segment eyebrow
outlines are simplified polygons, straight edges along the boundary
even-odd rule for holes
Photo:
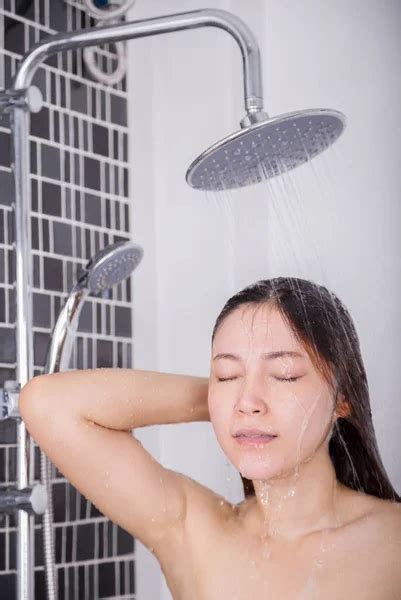
[[[306,358],[304,355],[296,351],[274,351],[276,352],[263,353],[259,356],[263,359],[268,360],[272,360],[286,356],[297,358]],[[229,353],[217,353],[213,358],[213,360],[228,359],[236,361],[242,361],[241,357],[235,354]]]

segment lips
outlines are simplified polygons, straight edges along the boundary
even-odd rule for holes
[[[276,434],[259,429],[253,428],[242,428],[233,433],[234,437],[239,438],[237,437],[254,438],[266,438],[264,437],[272,438],[277,437]]]
[[[259,449],[263,448],[268,444],[272,443],[276,438],[277,436],[273,435],[269,435],[264,433],[263,435],[239,435],[234,438],[237,444],[245,447],[252,448],[259,448]]]

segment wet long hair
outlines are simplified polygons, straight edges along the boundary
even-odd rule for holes
[[[381,459],[374,430],[367,378],[361,354],[359,340],[352,318],[347,309],[337,296],[325,287],[308,280],[292,277],[280,277],[258,281],[242,289],[227,301],[216,320],[212,335],[212,343],[219,327],[225,318],[242,304],[273,306],[279,310],[282,317],[309,355],[312,362],[331,387],[337,402],[339,394],[343,394],[348,405],[347,416],[337,417],[329,443],[329,452],[338,481],[350,488],[384,499],[401,502],[401,498],[392,486]],[[252,481],[241,475],[245,497],[256,495]]]

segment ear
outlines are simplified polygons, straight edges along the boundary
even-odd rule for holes
[[[351,408],[349,403],[346,399],[344,395],[344,394],[339,393],[337,397],[335,415],[336,413],[337,418],[346,417],[350,415],[351,413]]]

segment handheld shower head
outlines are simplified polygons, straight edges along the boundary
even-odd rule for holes
[[[93,295],[99,294],[106,289],[110,288],[124,280],[138,265],[141,261],[143,256],[143,251],[142,247],[131,242],[121,241],[106,247],[99,251],[86,265],[84,274],[79,280],[81,286],[84,284]]]
[[[58,317],[51,336],[46,358],[45,373],[51,373],[64,370],[68,368],[74,337],[79,321],[79,316],[88,294],[98,295],[105,290],[123,281],[139,264],[143,256],[143,250],[141,246],[127,241],[122,241],[108,246],[97,253],[88,263],[70,293]]]
[[[314,109],[289,113],[253,123],[214,144],[193,161],[186,174],[186,181],[192,188],[218,191],[251,185],[281,174],[313,158],[331,145],[341,134],[345,126],[345,116],[339,111],[323,109]]]

